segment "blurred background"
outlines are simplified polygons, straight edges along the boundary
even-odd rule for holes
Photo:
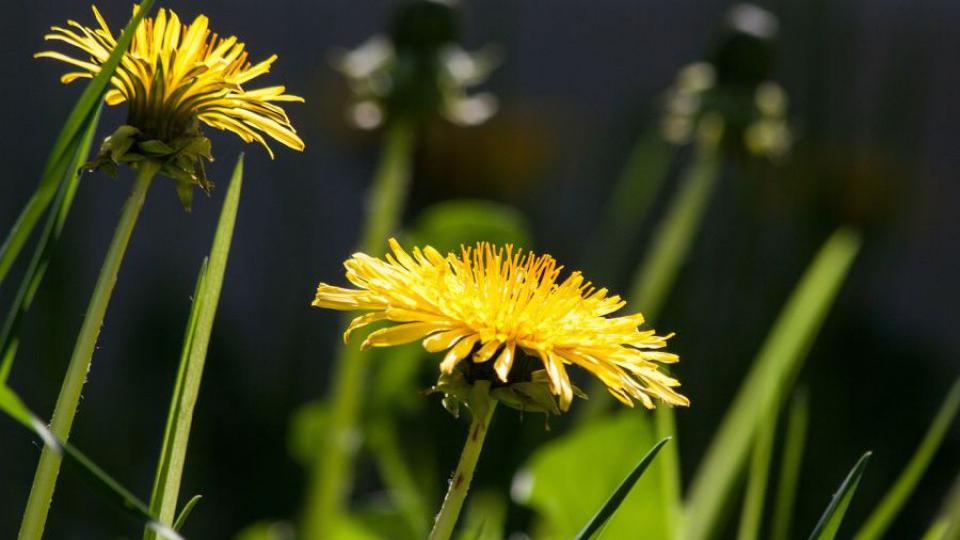
[[[865,448],[875,453],[851,512],[858,523],[900,471],[960,368],[957,302],[960,298],[960,182],[956,130],[960,122],[960,4],[943,0],[778,0],[759,3],[781,18],[775,78],[788,92],[795,143],[791,155],[759,168],[728,162],[692,251],[656,327],[678,333],[671,346],[683,359],[677,370],[693,406],[678,413],[683,469],[688,478],[774,318],[817,247],[841,223],[862,229],[866,243],[800,375],[812,402],[810,437],[803,467],[795,526],[809,531],[843,474]],[[385,28],[395,1],[338,1],[168,0],[159,3],[188,19],[204,12],[219,33],[242,35],[254,57],[280,56],[265,84],[282,83],[308,102],[286,108],[308,148],[304,154],[279,149],[272,163],[261,148],[247,147],[246,182],[187,459],[183,495],[204,494],[189,526],[195,538],[227,538],[254,521],[295,517],[306,478],[287,447],[290,419],[299,406],[325,395],[340,318],[309,307],[317,281],[343,283],[341,264],[355,247],[379,144],[377,133],[358,132],[346,122],[347,85],[330,64],[331,49],[354,47]],[[637,137],[658,125],[660,97],[682,66],[708,56],[730,1],[485,0],[462,2],[461,16],[467,49],[497,43],[503,61],[483,88],[499,98],[499,114],[482,126],[459,129],[439,120],[422,128],[406,221],[438,201],[466,197],[493,200],[515,207],[528,218],[532,247],[576,268],[603,274],[609,288],[623,292],[675,183],[670,177],[637,239],[602,264],[587,257],[607,199]],[[71,440],[141,496],[149,493],[196,273],[209,245],[225,189],[195,200],[192,213],[183,212],[171,181],[158,181],[151,191],[122,269]],[[33,190],[52,141],[82,87],[58,84],[63,65],[33,58],[49,25],[93,21],[86,0],[6,1],[2,56],[8,82],[0,88],[0,151],[7,170],[0,198],[0,230],[7,230]],[[90,291],[131,179],[126,171],[116,181],[98,173],[85,176],[61,243],[29,319],[10,383],[41,416],[49,416]],[[61,476],[48,529],[48,538],[137,537],[137,526],[95,497],[69,469]],[[0,538],[14,538],[40,449],[28,434],[6,419],[0,421]],[[528,453],[517,432],[547,440],[541,420],[506,410],[499,414],[477,478],[503,490]],[[915,537],[927,526],[957,471],[960,434],[955,427],[889,537]],[[438,487],[455,462],[465,424],[442,412],[437,395],[424,399],[421,429],[450,434],[448,445],[435,449]],[[242,144],[209,129],[217,159],[207,174],[223,188]],[[103,0],[98,6],[116,31],[129,18],[129,2]],[[382,489],[368,462],[360,461],[358,499]],[[98,139],[124,120],[123,108],[105,113]],[[526,513],[511,509],[509,524],[522,529]],[[9,305],[13,286],[0,290],[1,305]]]

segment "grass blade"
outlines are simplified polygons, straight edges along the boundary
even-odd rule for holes
[[[670,439],[666,437],[653,446],[640,461],[634,469],[623,481],[597,513],[576,536],[574,540],[587,540],[593,537],[614,514],[630,491],[646,470],[661,449]]]
[[[91,121],[86,125],[81,137],[73,149],[72,158],[64,179],[59,185],[52,209],[37,244],[32,258],[22,280],[9,314],[0,333],[0,371],[0,384],[4,384],[9,375],[19,342],[18,335],[19,327],[31,304],[34,296],[45,274],[53,249],[59,239],[74,198],[81,174],[80,167],[88,155],[99,120],[100,108],[97,108]]]
[[[176,382],[170,408],[151,498],[151,510],[164,522],[170,522],[174,520],[195,406],[198,398],[209,341],[221,290],[237,214],[243,179],[243,156],[241,155],[236,164],[224,202],[209,258],[209,262],[205,261],[199,275]],[[148,530],[145,534],[145,538],[153,538],[154,533]]]
[[[152,7],[154,0],[144,0],[117,41],[117,45],[107,60],[101,66],[100,72],[89,82],[72,110],[59,134],[49,155],[36,191],[18,217],[6,239],[0,247],[0,284],[18,256],[24,244],[54,196],[61,178],[63,178],[76,146],[87,126],[94,118],[116,68],[128,47],[141,20]]]
[[[773,445],[777,422],[777,416],[776,412],[769,412],[762,421],[755,440],[751,457],[750,469],[737,540],[756,540],[761,526]]]
[[[709,536],[718,523],[724,503],[728,498],[744,465],[762,416],[779,410],[782,398],[792,383],[838,291],[859,248],[859,236],[850,230],[840,229],[826,241],[791,295],[761,349],[711,444],[692,483],[685,509],[685,539],[701,540]]]
[[[45,423],[32,413],[13,390],[6,386],[0,384],[0,410],[37,435],[43,442],[45,446],[62,455],[77,469],[92,486],[98,489],[128,514],[144,525],[160,532],[165,538],[182,540],[180,536],[158,521],[145,504],[81,452],[70,444],[60,440],[46,427]]]
[[[192,497],[184,506],[174,523],[173,530],[179,531],[182,529],[187,519],[192,512],[195,506],[199,503],[202,498],[202,495],[197,494]]]
[[[956,416],[960,405],[960,380],[956,380],[952,386],[923,439],[910,461],[893,486],[862,527],[854,537],[855,540],[873,540],[882,537],[916,487]]]
[[[839,529],[846,511],[855,492],[871,455],[871,452],[866,452],[858,461],[842,483],[839,489],[834,495],[830,503],[811,534],[808,540],[833,540]]]
[[[778,483],[778,488],[771,529],[771,540],[787,540],[789,532],[806,437],[809,413],[808,397],[804,390],[796,394],[791,403],[788,418],[779,478]]]

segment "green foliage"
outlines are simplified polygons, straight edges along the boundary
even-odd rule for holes
[[[243,179],[243,156],[241,155],[236,164],[217,227],[209,257],[201,266],[188,323],[175,386],[171,402],[151,498],[151,511],[168,523],[174,520],[195,405],[198,398],[209,341],[218,304],[237,215]],[[144,537],[153,538],[153,532],[147,531]]]
[[[743,469],[751,445],[764,415],[773,414],[778,410],[795,377],[810,346],[836,296],[859,247],[859,237],[852,231],[841,229],[834,233],[823,246],[794,290],[774,325],[712,441],[692,483],[685,511],[685,537],[692,540],[703,540],[719,525],[723,507]]]
[[[416,220],[410,230],[410,234],[417,245],[429,244],[442,253],[459,252],[461,245],[471,245],[483,240],[496,245],[511,244],[527,249],[532,248],[532,242],[527,221],[521,213],[511,207],[491,201],[463,199],[446,201],[436,204],[424,210]]]
[[[647,469],[662,447],[670,440],[664,438],[651,448],[613,493],[603,506],[577,535],[575,540],[588,540],[598,533],[617,511],[636,483]]]
[[[52,200],[62,180],[68,172],[68,167],[82,142],[85,133],[94,122],[104,95],[115,70],[128,47],[141,20],[152,8],[155,0],[143,0],[138,12],[134,15],[117,41],[117,45],[102,65],[99,72],[88,84],[72,110],[60,132],[48,157],[37,189],[21,213],[0,249],[0,284],[18,256],[24,244],[29,237],[38,221]]]
[[[90,147],[99,121],[100,109],[98,108],[87,124],[77,144],[73,147],[74,153],[70,166],[66,170],[66,178],[60,183],[53,205],[35,248],[33,256],[25,272],[13,303],[0,335],[0,384],[4,383],[9,375],[19,343],[19,327],[31,305],[35,294],[43,280],[50,258],[62,232],[80,181],[80,165],[89,153]]]
[[[149,529],[155,531],[160,537],[175,540],[181,538],[169,526],[162,524],[144,503],[81,452],[68,443],[57,438],[38,417],[30,411],[15,392],[7,386],[0,384],[0,410],[29,430],[36,434],[46,447],[66,458],[90,484],[118,507]]]
[[[593,516],[595,509],[600,508],[634,468],[636,456],[644,449],[652,447],[656,441],[652,426],[641,411],[622,411],[590,422],[567,434],[552,440],[538,448],[515,478],[511,493],[515,500],[536,510],[540,520],[533,532],[536,539],[573,538]],[[667,539],[667,527],[658,503],[651,493],[656,493],[660,482],[657,468],[652,468],[636,482],[634,489],[622,500],[621,509],[607,523],[604,531],[608,538],[631,538],[643,530],[643,537],[650,539]]]
[[[855,493],[872,452],[866,452],[858,461],[846,477],[838,490],[832,498],[830,503],[811,534],[808,540],[833,540],[839,529],[847,509]]]
[[[742,509],[738,536],[738,540],[754,540],[758,538],[763,519],[764,503],[766,499],[766,494],[775,433],[777,424],[777,416],[775,410],[762,419],[752,450],[746,492]]]
[[[854,538],[856,540],[872,540],[883,537],[884,533],[913,492],[960,409],[960,380],[956,380],[953,385],[930,426],[924,438],[906,468],[893,486]]]
[[[791,523],[799,475],[806,438],[809,413],[809,405],[806,391],[799,391],[791,401],[788,417],[779,477],[777,493],[771,528],[771,540],[787,540]]]

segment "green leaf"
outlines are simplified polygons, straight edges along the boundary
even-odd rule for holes
[[[648,452],[614,492],[603,506],[578,534],[574,540],[587,540],[593,537],[611,518],[615,514],[640,478],[654,459],[659,451],[670,439],[666,438],[661,440],[652,448]]]
[[[67,170],[64,180],[60,183],[54,203],[34,250],[33,256],[23,277],[12,306],[0,333],[0,385],[7,380],[19,343],[18,335],[20,325],[31,305],[35,294],[45,274],[50,258],[62,232],[80,180],[80,166],[89,154],[91,143],[99,121],[100,109],[98,108],[75,147],[72,161]]]
[[[70,444],[60,440],[47,428],[45,423],[32,413],[13,390],[4,385],[0,385],[0,410],[37,435],[45,445],[66,458],[67,462],[75,466],[88,482],[140,523],[158,532],[163,538],[176,539],[182,538],[167,526],[158,521],[146,505],[81,452]]]
[[[247,527],[235,536],[235,540],[294,540],[296,537],[294,529],[289,523],[283,522],[267,522],[266,521],[256,523]]]
[[[538,448],[514,479],[511,493],[515,501],[535,509],[539,519],[532,536],[539,539],[568,539],[574,537],[593,516],[595,509],[600,508],[634,468],[637,453],[653,446],[656,441],[651,423],[646,420],[646,412],[627,410],[605,416],[581,425],[577,429]],[[657,467],[651,467],[621,504],[622,509],[606,524],[605,531],[609,538],[633,538],[640,529],[645,539],[668,540],[668,532],[658,502],[651,494],[658,493],[660,480]]]
[[[846,511],[855,493],[868,461],[872,452],[866,452],[858,461],[842,483],[839,489],[834,495],[830,503],[809,537],[810,540],[831,540],[836,536]]]
[[[777,422],[777,415],[774,411],[764,416],[755,439],[752,451],[746,490],[738,534],[738,540],[756,540],[761,526],[773,445]]]
[[[151,498],[151,509],[165,522],[170,522],[174,519],[195,406],[198,398],[208,347],[221,290],[237,214],[243,178],[243,156],[241,155],[236,164],[217,227],[208,261],[202,266],[198,280],[170,408]],[[145,536],[151,539],[152,533],[147,531]]]
[[[778,484],[778,488],[774,512],[772,519],[771,540],[787,540],[789,532],[806,437],[809,413],[809,406],[806,391],[801,391],[796,394],[791,402],[788,417]]]
[[[411,228],[410,233],[417,245],[429,244],[442,253],[459,252],[461,245],[471,245],[481,241],[489,242],[495,245],[511,244],[528,249],[532,246],[528,223],[521,212],[511,207],[491,201],[465,199],[446,201],[433,205],[422,212]]]
[[[173,526],[174,530],[181,531],[187,519],[191,514],[196,505],[201,501],[202,496],[198,494],[192,497],[183,507],[176,519]]]
[[[954,420],[960,407],[960,380],[956,380],[952,386],[923,439],[910,461],[893,486],[853,539],[857,540],[872,540],[881,538],[913,492]]]
[[[0,247],[0,284],[17,257],[40,217],[46,209],[54,196],[61,179],[64,175],[84,132],[97,115],[97,111],[116,68],[127,49],[140,22],[153,6],[155,0],[144,0],[117,41],[117,45],[108,58],[101,66],[99,73],[90,81],[73,108],[60,132],[48,157],[37,189],[21,213],[4,242]]]
[[[685,510],[684,537],[690,540],[702,540],[710,535],[718,525],[722,510],[743,470],[752,443],[763,416],[778,411],[798,372],[807,353],[835,298],[859,247],[860,241],[857,233],[841,228],[827,240],[792,293],[767,338],[711,443],[692,482]]]

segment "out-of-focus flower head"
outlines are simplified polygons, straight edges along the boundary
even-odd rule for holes
[[[204,172],[203,159],[212,160],[211,143],[200,131],[200,123],[234,133],[246,142],[259,142],[273,158],[266,136],[296,150],[304,150],[304,145],[279,102],[303,102],[301,97],[287,94],[284,86],[247,89],[246,84],[269,71],[277,56],[273,55],[256,64],[250,62],[244,44],[235,37],[221,38],[209,29],[207,16],[200,15],[190,24],[183,23],[174,11],[160,9],[155,18],[145,18],[139,26],[112,79],[105,100],[110,106],[128,102],[128,121],[106,139],[97,158],[85,168],[102,168],[113,174],[120,163],[134,164],[146,160],[156,161],[161,165],[160,173],[176,180],[178,194],[185,207],[189,208],[195,184],[208,191],[212,186]],[[67,43],[88,56],[80,59],[54,51],[41,52],[34,56],[59,60],[79,69],[61,76],[62,83],[95,76],[116,46],[117,40],[98,10],[92,7],[97,26],[90,28],[70,20],[65,27],[53,27],[45,39]]]
[[[345,340],[358,328],[382,322],[392,323],[369,334],[360,348],[394,346],[420,341],[428,352],[445,352],[439,366],[441,377],[434,390],[445,394],[444,404],[454,414],[460,402],[468,402],[472,387],[478,380],[490,383],[494,398],[519,409],[558,414],[568,409],[575,395],[585,397],[571,382],[565,366],[576,365],[600,379],[614,397],[632,407],[634,399],[653,409],[655,398],[671,405],[689,405],[687,398],[675,391],[680,383],[659,369],[661,364],[677,362],[677,355],[661,351],[670,336],[658,336],[653,329],[641,328],[644,322],[642,314],[608,316],[626,306],[623,300],[591,285],[578,271],[560,279],[562,269],[552,257],[481,243],[444,256],[431,247],[415,248],[411,255],[391,239],[391,252],[381,259],[358,252],[345,262],[347,279],[357,288],[342,288],[320,282],[313,305],[320,308],[367,312],[354,319],[343,336]]]
[[[693,63],[681,69],[674,83],[665,93],[661,132],[665,139],[676,144],[686,144],[694,138],[705,118],[720,119],[723,128],[722,143],[732,152],[772,158],[779,158],[788,152],[792,143],[792,134],[787,120],[788,98],[782,87],[770,79],[774,65],[774,46],[778,31],[778,21],[774,15],[752,4],[738,4],[729,11],[713,52],[708,61]]]
[[[467,52],[459,45],[460,33],[455,5],[453,1],[416,0],[402,5],[395,14],[389,36],[374,36],[355,49],[336,54],[333,65],[346,76],[354,96],[348,110],[348,117],[355,126],[364,129],[374,129],[396,118],[419,121],[438,114],[457,125],[475,125],[483,123],[497,111],[497,100],[489,93],[469,94],[468,89],[485,81],[497,63],[497,54],[491,46],[475,53]]]

